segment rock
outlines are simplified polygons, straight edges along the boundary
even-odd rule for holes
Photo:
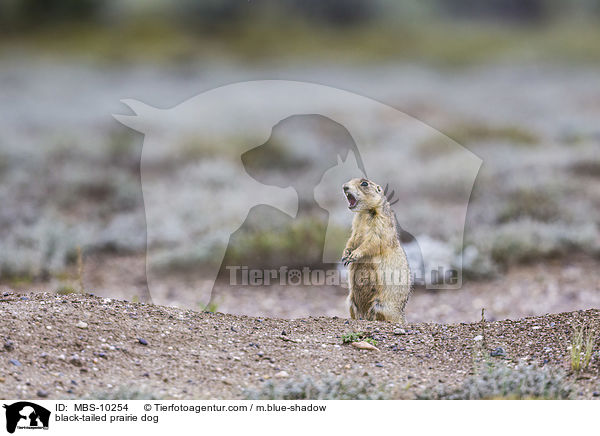
[[[483,340],[483,336],[482,335],[478,335],[474,337],[473,340],[474,341],[478,342],[479,341]]]
[[[14,350],[14,342],[10,340],[6,340],[4,343],[4,348],[6,351],[10,351]]]
[[[505,356],[505,352],[503,348],[501,347],[497,347],[497,348],[493,350],[490,352],[490,356],[495,357],[500,357]]]
[[[83,362],[81,358],[79,356],[75,355],[74,355],[70,357],[69,362],[73,365],[79,367],[83,366]]]
[[[76,328],[77,327],[81,329],[86,329],[88,328],[88,324],[86,322],[80,321],[76,324]]]
[[[379,351],[379,349],[373,345],[365,341],[361,341],[357,342],[352,342],[351,345],[356,348],[364,350],[370,350]]]
[[[396,328],[393,332],[394,335],[405,335],[407,333],[406,330],[405,330],[401,328]]]
[[[49,393],[47,391],[43,390],[38,390],[37,392],[37,396],[43,398],[44,398],[48,397]]]
[[[384,365],[380,363],[376,363],[375,365],[376,367],[380,367],[380,368],[384,366]]]
[[[22,366],[21,362],[16,359],[10,359],[9,362],[10,363],[15,366],[19,366],[18,367]]]
[[[273,376],[276,378],[285,378],[289,377],[289,373],[283,370],[278,372]]]
[[[595,391],[591,394],[595,397],[596,397],[600,396],[600,392],[596,391]]]
[[[143,338],[137,338],[138,342],[142,345],[147,346],[148,344],[148,342]]]

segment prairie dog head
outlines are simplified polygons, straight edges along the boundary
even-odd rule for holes
[[[344,194],[348,202],[348,208],[355,212],[374,209],[379,207],[385,202],[385,197],[382,188],[374,182],[364,178],[356,178],[347,182],[342,186]]]

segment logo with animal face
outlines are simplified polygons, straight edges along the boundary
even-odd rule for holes
[[[16,429],[48,429],[51,412],[43,407],[31,402],[21,401],[23,402],[17,402],[10,405],[4,405],[6,418],[6,429],[8,433],[14,433]]]
[[[134,111],[135,115],[114,115],[117,120],[145,135],[141,159],[141,177],[147,224],[147,251],[146,266],[149,290],[155,302],[161,302],[160,281],[167,270],[180,266],[191,267],[199,278],[194,285],[203,304],[210,302],[215,280],[229,260],[247,257],[248,261],[271,265],[285,258],[288,263],[300,258],[323,264],[339,265],[343,240],[349,236],[351,218],[341,188],[344,181],[367,176],[383,187],[394,210],[410,260],[410,241],[418,240],[415,270],[437,271],[443,269],[461,270],[461,250],[454,247],[440,254],[437,245],[428,243],[436,220],[454,245],[462,243],[468,200],[482,160],[469,151],[429,126],[391,107],[371,99],[332,87],[302,82],[268,80],[237,83],[207,91],[169,109],[158,109],[135,100],[122,100]],[[429,175],[414,162],[418,145],[433,140],[452,151],[452,160]],[[452,192],[453,214],[423,219],[423,200],[412,194],[419,191]],[[442,283],[426,278],[422,282],[429,287],[460,287],[462,282]],[[307,228],[306,237],[298,238],[296,228]]]

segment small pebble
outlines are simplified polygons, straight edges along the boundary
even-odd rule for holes
[[[490,352],[490,356],[495,357],[505,356],[505,352],[503,348],[501,347],[497,347],[497,348],[493,350]]]
[[[407,331],[401,328],[396,328],[393,332],[394,335],[405,335]]]
[[[384,365],[380,363],[376,363],[375,365],[376,367],[380,367],[380,368],[384,366]]]
[[[273,376],[276,378],[285,378],[289,377],[289,373],[283,370],[278,372]]]
[[[12,351],[14,348],[14,342],[10,340],[6,340],[4,343],[4,349],[7,351]]]
[[[88,324],[86,322],[80,321],[76,324],[76,328],[77,327],[81,329],[85,329],[88,328]]]
[[[10,359],[9,362],[10,363],[14,365],[14,366],[18,366],[18,367],[22,366],[21,362],[16,359]]]
[[[48,397],[49,393],[47,391],[43,390],[38,390],[37,392],[37,396],[43,398],[44,398]]]
[[[357,342],[352,342],[351,345],[356,348],[363,350],[370,350],[379,351],[379,349],[373,345],[365,341],[361,341]]]
[[[145,346],[149,344],[148,343],[145,339],[141,338],[138,338],[138,341],[140,344]]]
[[[483,340],[483,336],[482,335],[478,335],[474,337],[473,340],[475,341],[479,341]]]

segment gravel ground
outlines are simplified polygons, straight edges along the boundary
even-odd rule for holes
[[[409,301],[406,312],[408,322],[426,322],[447,323],[474,322],[479,320],[482,308],[486,308],[486,316],[489,320],[516,319],[531,316],[596,308],[600,307],[600,277],[597,273],[598,259],[580,257],[569,260],[548,261],[512,268],[503,275],[489,281],[466,281],[460,290],[434,291],[416,290]],[[85,290],[104,297],[139,301],[190,309],[201,310],[210,292],[202,289],[197,278],[183,274],[164,276],[162,282],[148,294],[145,275],[145,257],[141,255],[119,256],[87,256],[84,267],[83,286]],[[345,301],[347,290],[340,287],[302,287],[286,286],[254,287],[232,286],[220,282],[214,290],[213,301],[218,311],[231,314],[276,318],[299,318],[311,316],[348,317]],[[30,283],[0,283],[0,291],[54,291],[66,285],[78,290],[77,269],[73,266],[71,271],[60,279]]]
[[[578,375],[568,373],[569,357],[568,347],[573,326],[584,324],[598,332],[600,328],[600,310],[589,310],[502,321],[451,324],[413,323],[401,327],[392,323],[358,321],[335,317],[313,317],[291,320],[200,312],[79,294],[59,295],[46,293],[20,294],[4,291],[0,300],[0,338],[4,343],[0,353],[0,398],[47,398],[114,397],[124,389],[136,390],[147,397],[183,399],[204,398],[244,398],[244,389],[260,387],[267,379],[287,379],[309,374],[315,378],[329,374],[371,378],[394,388],[398,398],[413,398],[429,388],[457,385],[472,373],[475,359],[501,346],[506,356],[488,357],[510,363],[525,362],[565,369],[569,382],[575,383],[577,398],[594,398],[600,389],[598,359],[594,358],[589,370]],[[368,332],[377,342],[378,351],[357,349],[342,342],[341,335],[356,331]]]

